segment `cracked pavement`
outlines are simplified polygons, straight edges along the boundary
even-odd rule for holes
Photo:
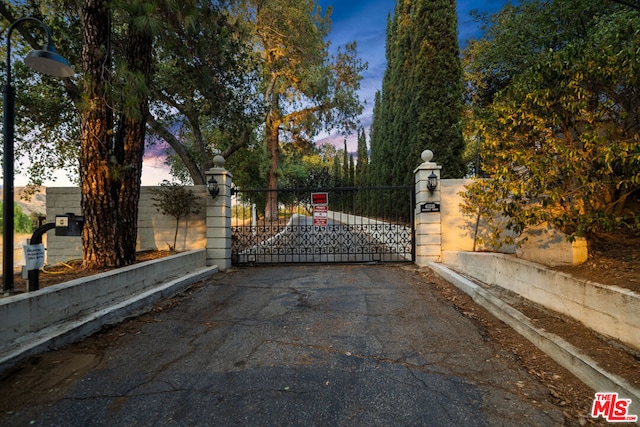
[[[218,274],[150,312],[79,343],[31,362],[50,359],[50,368],[41,367],[39,380],[30,383],[19,377],[26,367],[0,381],[0,391],[6,399],[32,393],[33,399],[16,399],[23,403],[0,413],[1,425],[127,426],[136,425],[360,426],[406,426],[419,425],[458,426],[563,425],[563,413],[550,402],[549,393],[508,354],[486,341],[471,319],[458,311],[429,287],[414,265],[318,265],[259,267],[237,269]],[[73,369],[79,355],[84,357],[86,369]],[[63,370],[70,373],[54,380],[50,377]]]

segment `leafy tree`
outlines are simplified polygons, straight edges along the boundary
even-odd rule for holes
[[[45,177],[50,169],[71,165],[71,169],[79,170],[85,220],[83,243],[86,267],[128,265],[135,257],[137,204],[147,121],[159,133],[172,129],[166,113],[169,108],[188,107],[179,111],[191,125],[189,135],[194,135],[182,145],[175,145],[174,150],[189,170],[187,177],[199,183],[214,150],[224,150],[227,155],[250,139],[243,133],[245,120],[234,120],[242,116],[238,111],[248,111],[238,69],[246,56],[237,46],[243,45],[241,35],[212,3],[193,0],[181,2],[133,2],[84,0],[79,9],[74,2],[53,0],[34,3],[0,4],[0,13],[6,20],[2,25],[13,22],[16,16],[31,15],[42,17],[50,26],[54,35],[63,38],[60,51],[83,71],[75,78],[51,85],[46,77],[34,76],[19,66],[19,76],[29,80],[27,96],[18,101],[21,134],[20,147],[28,150],[35,184]],[[199,124],[218,126],[232,143],[212,148],[213,141],[201,138],[208,135]],[[41,44],[29,34],[29,28],[20,28],[24,38],[32,47]],[[219,125],[233,120],[239,127]],[[155,115],[149,114],[150,99]],[[34,144],[29,138],[36,138],[39,144]],[[27,49],[23,42],[17,48]],[[166,83],[179,81],[180,85]]]
[[[639,65],[635,57],[640,41],[640,16],[635,10],[596,1],[573,2],[553,1],[549,2],[529,1],[516,6],[509,6],[487,20],[488,32],[483,40],[471,44],[466,54],[469,84],[475,124],[479,136],[482,167],[490,178],[474,184],[467,195],[466,208],[474,211],[478,205],[486,207],[486,218],[500,213],[506,220],[506,227],[519,235],[526,227],[550,220],[570,235],[592,237],[602,232],[630,226],[640,227],[640,142],[637,136],[640,130]]]
[[[79,4],[63,1],[57,2],[15,4],[13,8],[2,6],[0,12],[8,23],[14,22],[17,13],[37,16],[50,23],[55,34],[76,37],[69,45],[62,44],[63,52],[80,70],[77,80],[65,79],[54,91],[42,90],[42,94],[20,102],[20,108],[33,109],[34,115],[24,114],[38,121],[20,121],[20,128],[26,136],[42,130],[49,135],[60,129],[62,138],[54,138],[64,156],[72,154],[79,168],[85,226],[83,230],[84,265],[88,268],[128,265],[135,260],[137,212],[147,109],[147,91],[150,74],[153,18],[149,13],[150,9],[140,2],[121,3],[102,0],[85,0]],[[56,102],[61,95],[60,87],[64,88],[68,103],[60,102],[63,107],[71,105],[70,112],[56,115],[60,107],[47,110],[53,103],[44,101],[44,109],[32,100],[47,98],[47,93],[53,93]],[[20,28],[24,39],[30,46],[39,48],[42,43],[30,34],[29,28]],[[32,82],[52,83],[39,76],[34,77],[24,74]],[[44,162],[34,163],[36,175],[46,169]],[[112,49],[114,45],[123,47],[114,58]],[[44,19],[46,13],[51,19]],[[34,91],[27,91],[33,97]]]
[[[11,42],[13,58],[12,65],[12,79],[16,89],[16,127],[15,140],[16,172],[27,172],[31,183],[38,185],[45,179],[56,180],[55,171],[64,169],[78,181],[79,122],[78,107],[81,100],[80,89],[72,79],[61,80],[36,73],[26,67],[20,59],[25,57],[28,52],[35,48],[40,49],[46,41],[42,29],[38,26],[28,21],[16,27]],[[7,27],[22,16],[33,16],[44,21],[51,30],[53,41],[59,52],[73,64],[78,64],[82,39],[77,10],[72,10],[62,2],[16,2],[0,2],[0,30],[4,34]],[[6,43],[1,43],[0,50],[3,58],[6,57]],[[30,159],[28,164],[22,163],[24,158]],[[4,74],[7,68],[3,66],[0,73]]]
[[[462,75],[457,38],[457,20],[454,0],[413,0],[396,2],[393,16],[388,19],[386,48],[387,66],[380,95],[376,97],[371,137],[371,177],[377,185],[413,185],[413,172],[423,150],[428,148],[433,151],[438,161],[446,166],[443,170],[443,177],[461,177],[466,173],[462,155],[464,147],[461,130],[462,96]]]
[[[172,174],[184,182],[205,184],[205,173],[211,166],[214,155],[220,154],[227,159],[240,149],[252,145],[253,130],[260,122],[258,99],[255,90],[259,78],[248,38],[249,30],[246,23],[234,16],[223,3],[198,0],[174,5],[179,9],[177,15],[173,9],[164,15],[165,22],[160,31],[158,45],[156,49],[157,64],[151,88],[152,94],[151,114],[148,119],[148,123],[156,136],[168,143],[171,149],[169,158]]]
[[[281,141],[288,141],[301,148],[309,145],[316,134],[322,129],[329,130],[336,128],[346,131],[354,128],[356,118],[362,109],[356,93],[361,79],[360,73],[367,67],[357,59],[355,43],[349,44],[332,56],[328,55],[328,44],[325,40],[330,27],[329,12],[323,15],[313,0],[276,0],[268,2],[257,0],[246,0],[244,5],[246,17],[255,21],[255,46],[260,58],[262,93],[265,113],[264,128],[267,156],[269,163],[266,179],[267,189],[276,189],[278,185],[278,168],[280,164]],[[277,218],[277,193],[272,191],[267,199],[265,214],[266,219]]]
[[[22,208],[18,204],[14,202],[14,233],[30,233],[34,230],[31,218],[23,212]],[[0,219],[1,223],[3,219],[3,201],[0,201]],[[2,234],[2,230],[0,230],[0,234]]]
[[[176,250],[176,244],[180,221],[183,218],[191,214],[198,214],[200,210],[199,199],[191,190],[178,183],[164,180],[158,189],[152,189],[154,196],[152,199],[157,211],[165,215],[172,216],[176,221],[173,244],[168,246],[170,251]]]

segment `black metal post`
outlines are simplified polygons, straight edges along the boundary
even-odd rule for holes
[[[3,288],[4,292],[11,292],[14,288],[13,268],[14,260],[13,252],[14,240],[14,209],[13,205],[14,197],[14,113],[15,93],[10,81],[10,60],[8,56],[7,61],[7,81],[3,89],[3,124],[4,128],[3,151],[3,236]]]
[[[49,28],[39,19],[32,17],[24,17],[13,22],[9,27],[7,33],[6,82],[3,88],[3,121],[4,127],[3,150],[3,231],[3,292],[11,292],[14,288],[13,272],[14,214],[13,210],[14,196],[14,152],[15,92],[11,84],[11,35],[14,28],[25,21],[32,21],[40,25],[46,34],[47,40],[46,50],[32,51],[25,59],[25,64],[37,71],[49,75],[60,77],[70,77],[73,73],[68,61],[56,53],[53,47]]]
[[[56,227],[55,223],[48,223],[50,224],[45,224],[37,228],[34,232],[30,240],[30,244],[34,245],[42,243],[42,236],[48,231]],[[28,270],[28,291],[35,291],[39,289],[39,269],[35,269],[31,270]]]

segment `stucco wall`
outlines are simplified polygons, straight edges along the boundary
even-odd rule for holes
[[[514,245],[504,245],[500,247],[492,247],[488,245],[478,245],[475,251],[494,252],[513,254],[520,258],[551,266],[562,265],[577,265],[587,260],[587,247],[585,239],[578,239],[572,243],[566,239],[566,235],[546,224],[525,231],[522,237],[528,237],[519,248]],[[475,234],[485,238],[489,236],[489,232],[484,221],[480,221],[476,228],[476,217],[463,214],[460,210],[460,205],[463,200],[460,193],[465,191],[465,186],[474,181],[469,179],[450,179],[441,181],[442,251],[474,251],[473,243]],[[503,231],[505,235],[509,232]]]
[[[463,201],[460,193],[465,191],[465,186],[470,184],[474,181],[470,179],[450,179],[441,181],[441,193],[442,203],[441,207],[442,217],[442,228],[443,232],[442,241],[442,251],[474,251],[474,237],[477,231],[478,236],[487,238],[489,234],[485,222],[481,220],[476,226],[477,217],[470,215],[466,215],[461,212],[460,206]],[[476,245],[476,251],[491,251],[505,253],[514,253],[516,249],[516,245],[504,245],[500,247],[492,247],[488,245]]]
[[[154,205],[152,189],[159,187],[142,187],[139,206],[137,250],[167,250],[169,244],[173,244],[175,228],[175,218],[159,213]],[[206,248],[206,232],[205,223],[206,211],[205,202],[207,195],[206,186],[194,186],[190,188],[201,201],[200,212],[196,215],[190,215],[180,221],[176,246],[177,250],[182,251]],[[80,187],[48,187],[46,207],[47,222],[54,222],[56,215],[67,213],[81,214],[81,198]],[[81,237],[71,237],[55,236],[55,230],[47,232],[47,264],[51,265],[73,259],[82,258]]]
[[[464,186],[470,184],[472,180],[457,179],[441,180],[439,187],[441,202],[441,251],[473,251],[473,241],[476,230],[476,217],[461,214],[460,207],[462,199],[459,193],[465,190]],[[476,251],[490,251],[515,254],[520,258],[549,265],[568,264],[578,264],[586,259],[586,245],[583,240],[572,244],[566,241],[565,236],[554,230],[546,228],[542,230],[533,230],[528,243],[518,249],[513,245],[496,248],[485,245],[477,247]],[[152,190],[158,187],[142,187],[139,208],[138,235],[137,250],[159,250],[168,249],[168,245],[172,244],[175,227],[175,219],[159,213],[154,205]],[[206,201],[208,196],[205,185],[190,187],[201,200],[200,213],[181,220],[178,232],[177,250],[181,251],[199,249],[206,247]],[[52,187],[47,189],[47,222],[54,222],[56,215],[67,213],[81,214],[79,188],[64,188]],[[54,230],[47,233],[47,264],[53,264],[83,257],[80,237],[67,237],[55,236]],[[484,224],[481,220],[476,231],[481,235],[487,236],[488,232]],[[422,238],[421,230],[416,230],[416,239]],[[421,226],[420,217],[416,218],[417,227]],[[434,224],[426,223],[423,227],[432,227]],[[430,215],[417,212],[417,215]]]

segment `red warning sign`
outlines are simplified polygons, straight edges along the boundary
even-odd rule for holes
[[[325,205],[315,205],[313,209],[313,226],[328,226],[328,207]]]
[[[312,206],[313,205],[327,205],[328,203],[328,193],[324,192],[325,193],[311,193]]]

